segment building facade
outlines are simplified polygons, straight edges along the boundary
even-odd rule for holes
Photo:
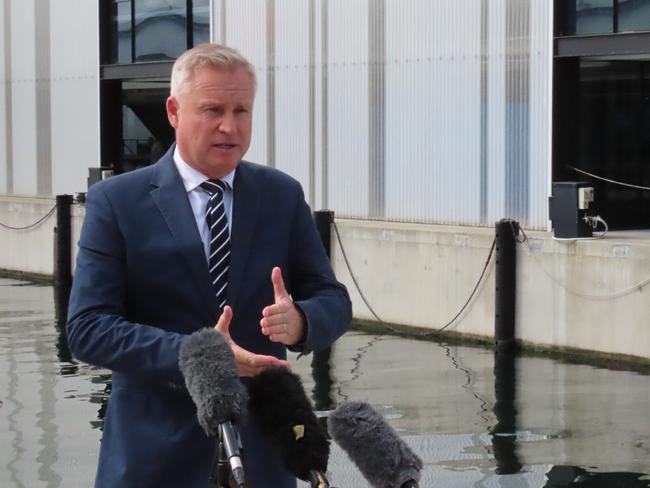
[[[615,241],[558,243],[551,239],[548,204],[554,181],[586,180],[595,187],[596,209],[614,229],[648,229],[647,205],[649,130],[650,0],[98,0],[0,0],[0,223],[27,225],[46,214],[55,194],[86,192],[89,174],[116,174],[150,164],[174,141],[164,110],[173,59],[190,46],[210,40],[236,47],[256,66],[258,79],[252,144],[246,158],[284,171],[301,181],[312,209],[333,209],[338,219],[332,259],[337,273],[352,291],[356,317],[437,330],[464,305],[490,252],[494,222],[505,217],[517,220],[531,238],[518,249],[518,312],[522,339],[541,344],[644,356],[650,348],[644,288],[639,286],[639,295],[618,292],[645,282],[646,248],[622,234]],[[53,228],[47,222],[38,235],[8,233],[0,247],[6,257],[0,268],[51,273],[51,248],[41,249]],[[491,336],[494,318],[493,274],[488,272],[470,306],[451,327],[461,333]],[[621,320],[621,313],[630,327],[613,342],[607,339],[607,321]],[[620,186],[604,180],[614,180],[635,186]],[[82,206],[73,213],[83,220]]]
[[[119,173],[150,163],[158,150],[174,141],[163,111],[172,61],[185,48],[210,39],[239,48],[257,67],[259,81],[256,101],[254,136],[248,159],[282,169],[301,181],[313,208],[332,208],[342,217],[410,222],[487,225],[507,215],[532,228],[546,229],[550,168],[552,5],[532,0],[484,1],[325,1],[129,0],[44,2],[3,0],[2,73],[4,92],[0,133],[5,150],[0,155],[0,192],[18,195],[50,195],[85,191],[89,167],[103,166]]]

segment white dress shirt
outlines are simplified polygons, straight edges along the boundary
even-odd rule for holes
[[[194,216],[204,247],[206,257],[206,261],[209,256],[209,232],[208,225],[205,218],[206,212],[206,208],[209,198],[209,194],[199,186],[204,182],[208,180],[209,178],[186,163],[181,157],[177,145],[173,155],[174,162],[182,179]],[[224,191],[223,198],[223,202],[228,223],[229,234],[232,229],[232,213],[234,178],[235,170],[220,179],[230,186]]]

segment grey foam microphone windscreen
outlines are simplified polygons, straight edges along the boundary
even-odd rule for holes
[[[248,397],[246,389],[240,380],[233,353],[222,334],[213,329],[206,328],[191,334],[180,348],[179,359],[180,369],[184,377],[187,388],[197,408],[197,417],[200,425],[209,436],[217,436],[219,425],[227,421],[236,421],[244,415]]]
[[[329,417],[329,430],[332,437],[359,469],[369,483],[376,488],[400,488],[411,480],[415,482],[419,481],[422,467],[422,461],[388,424],[381,415],[374,410],[371,406],[363,402],[347,402],[336,408]]]

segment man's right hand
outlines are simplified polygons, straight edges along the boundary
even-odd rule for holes
[[[290,362],[279,359],[273,356],[255,354],[237,345],[230,336],[229,329],[233,314],[232,308],[226,305],[217,323],[214,328],[223,335],[233,352],[235,360],[240,376],[255,376],[265,368],[272,366],[277,366],[290,368]]]

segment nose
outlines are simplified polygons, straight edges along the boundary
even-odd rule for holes
[[[219,122],[218,129],[219,131],[226,134],[232,134],[235,129],[235,119],[233,113],[225,113]]]

